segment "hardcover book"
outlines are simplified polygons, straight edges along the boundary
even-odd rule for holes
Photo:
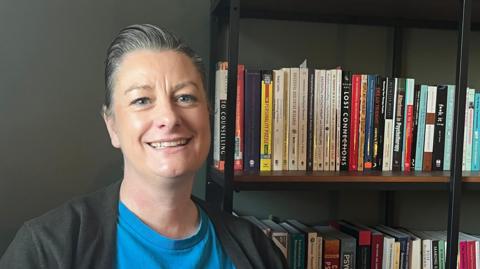
[[[289,248],[288,253],[289,251],[289,257],[288,261],[289,265],[289,268],[296,269],[303,269],[305,266],[305,238],[304,234],[297,229],[286,222],[283,222],[279,224],[288,232],[290,241]]]

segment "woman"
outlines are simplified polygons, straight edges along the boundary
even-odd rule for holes
[[[195,52],[166,30],[150,25],[133,25],[122,30],[109,47],[107,55],[105,72],[106,92],[103,114],[112,145],[122,151],[124,159],[124,173],[123,180],[93,194],[73,200],[60,207],[24,224],[0,261],[0,268],[287,268],[281,253],[262,232],[248,222],[214,210],[191,195],[194,176],[206,158],[210,144],[209,110],[205,87],[205,74],[202,61]]]

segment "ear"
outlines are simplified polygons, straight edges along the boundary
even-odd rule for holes
[[[120,144],[119,140],[115,123],[115,119],[113,115],[107,111],[106,107],[103,107],[103,111],[102,115],[108,131],[111,141],[112,146],[116,148],[120,148]]]

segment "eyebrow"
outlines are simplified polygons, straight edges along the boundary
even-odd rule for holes
[[[141,90],[139,89],[147,90],[151,90],[153,89],[150,85],[146,84],[141,84],[143,85],[134,85],[130,87],[125,90],[124,94],[126,94],[131,91],[136,90]]]

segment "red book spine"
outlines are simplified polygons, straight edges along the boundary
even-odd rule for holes
[[[475,241],[469,241],[467,242],[468,254],[468,268],[471,269],[476,269],[476,260],[475,245]]]
[[[372,240],[371,249],[371,269],[382,269],[383,255],[383,236],[380,234],[372,234],[372,237],[371,242]]]
[[[359,148],[358,141],[359,118],[360,106],[360,101],[361,79],[361,75],[355,73],[352,77],[352,92],[351,107],[350,138],[349,161],[349,171],[357,171],[358,167],[358,152]]]
[[[405,140],[405,144],[404,148],[405,150],[404,171],[409,172],[411,171],[411,153],[412,149],[413,131],[413,113],[414,109],[412,105],[408,105],[406,109],[407,109],[406,128]]]
[[[340,269],[340,241],[337,239],[331,240],[333,239],[327,239],[324,241],[323,260],[323,269]]]
[[[460,254],[459,256],[460,260],[459,265],[460,263],[459,269],[467,269],[468,265],[468,258],[467,243],[466,241],[461,241],[460,244]]]
[[[244,69],[244,65],[238,65],[237,72],[237,87],[236,110],[235,135],[235,143],[234,166],[234,171],[243,171],[243,162],[244,140],[244,73],[245,75]]]

